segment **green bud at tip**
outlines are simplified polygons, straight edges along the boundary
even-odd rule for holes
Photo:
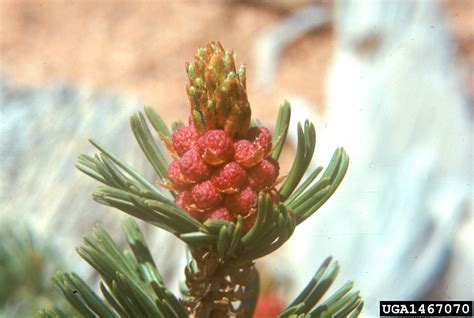
[[[231,79],[236,77],[236,73],[232,71],[230,72],[229,72],[226,79]]]
[[[190,86],[188,90],[189,91],[189,95],[194,98],[195,96],[196,98],[196,91],[195,87],[191,86]]]
[[[204,88],[205,84],[203,80],[203,79],[200,78],[196,78],[195,81],[196,86],[199,88]]]
[[[193,122],[195,126],[195,129],[199,132],[204,130],[205,129],[204,125],[204,121],[202,116],[200,112],[196,110],[195,109],[192,113]]]
[[[188,67],[188,74],[190,78],[194,78],[195,76],[195,67],[194,63],[190,63]]]
[[[201,47],[200,47],[197,52],[198,57],[202,60],[205,58],[206,53],[206,49]]]

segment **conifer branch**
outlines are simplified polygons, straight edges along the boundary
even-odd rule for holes
[[[180,301],[166,289],[138,226],[130,218],[124,221],[122,227],[131,251],[122,252],[100,225],[84,238],[85,243],[77,252],[101,275],[100,289],[104,298],[98,297],[76,274],[58,273],[54,278],[54,282],[68,300],[83,316],[120,317],[252,317],[258,296],[258,273],[254,265],[256,260],[271,253],[280,247],[291,237],[296,227],[316,212],[333,194],[340,184],[348,168],[349,159],[342,147],[336,150],[327,168],[318,167],[304,180],[304,176],[311,162],[315,150],[316,132],[312,122],[297,123],[298,143],[294,162],[281,186],[276,190],[279,168],[278,161],[288,132],[291,113],[290,104],[286,101],[281,105],[273,135],[257,121],[250,118],[251,112],[247,98],[245,66],[236,71],[232,52],[225,50],[219,42],[212,42],[197,51],[194,62],[185,64],[189,79],[187,89],[191,110],[189,127],[175,121],[170,130],[159,115],[150,107],[131,116],[130,122],[136,140],[160,181],[160,185],[155,185],[97,142],[90,141],[99,152],[96,156],[80,155],[76,167],[102,184],[92,196],[98,203],[113,207],[173,234],[187,244],[191,258],[185,270],[186,286],[183,290],[183,297]],[[320,301],[335,279],[340,267],[329,258],[323,264],[308,285],[279,317],[356,317],[362,309],[363,302],[357,292],[351,292],[352,283],[345,284],[324,302]],[[62,317],[58,308],[41,311],[41,317]],[[165,156],[160,149],[168,149],[170,156]],[[151,134],[150,122],[156,135]]]

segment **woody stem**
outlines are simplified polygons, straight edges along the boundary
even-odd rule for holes
[[[245,303],[245,299],[250,296],[247,286],[250,279],[255,273],[255,268],[253,262],[239,263],[234,260],[224,260],[220,259],[215,252],[204,249],[195,249],[191,251],[193,259],[187,266],[185,270],[186,282],[190,296],[183,302],[190,316],[197,318],[205,318],[244,317],[247,310]]]

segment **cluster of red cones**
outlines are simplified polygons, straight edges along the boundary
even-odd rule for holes
[[[261,191],[268,191],[272,189],[279,174],[279,164],[269,156],[272,149],[271,135],[268,129],[264,127],[253,127],[248,130],[247,138],[234,140],[223,130],[219,129],[208,130],[199,137],[191,123],[189,126],[181,126],[174,131],[172,137],[172,144],[175,152],[180,158],[171,163],[168,169],[168,176],[171,188],[178,193],[175,200],[176,204],[185,210],[192,216],[202,222],[208,219],[218,219],[232,221],[240,214],[244,219],[244,229],[247,230],[255,223],[256,215],[257,193]]]

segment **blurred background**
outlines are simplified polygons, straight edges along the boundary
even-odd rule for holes
[[[248,92],[254,116],[273,128],[278,107],[286,97],[292,103],[295,120],[314,120],[318,134],[315,163],[326,165],[334,148],[344,146],[351,157],[349,175],[333,199],[278,253],[262,261],[267,293],[275,293],[284,303],[300,289],[328,254],[341,261],[342,279],[353,279],[367,301],[366,316],[377,316],[378,300],[405,299],[465,300],[473,298],[473,167],[472,136],[474,85],[474,5],[472,1],[291,1],[210,0],[202,1],[0,1],[0,155],[1,173],[0,188],[2,233],[26,224],[29,231],[14,231],[22,243],[0,240],[0,272],[11,273],[0,277],[0,307],[5,317],[29,317],[34,308],[48,305],[49,286],[48,277],[56,267],[77,271],[91,280],[95,278],[73,250],[95,223],[101,223],[121,240],[118,223],[122,215],[93,203],[89,196],[97,184],[73,169],[76,155],[93,152],[86,138],[97,139],[154,181],[153,177],[128,128],[128,117],[144,105],[152,105],[168,123],[188,116],[184,62],[192,59],[196,47],[210,40],[220,40],[226,48],[234,49],[237,63],[247,64]],[[163,274],[171,285],[179,280],[183,263],[181,244],[162,231],[145,227]],[[295,136],[291,136],[282,164],[282,173],[290,168]],[[29,306],[25,305],[25,294],[41,295]],[[26,275],[33,267],[45,277],[34,279]],[[53,266],[47,256],[53,249],[58,254]],[[13,265],[12,258],[28,260]]]

